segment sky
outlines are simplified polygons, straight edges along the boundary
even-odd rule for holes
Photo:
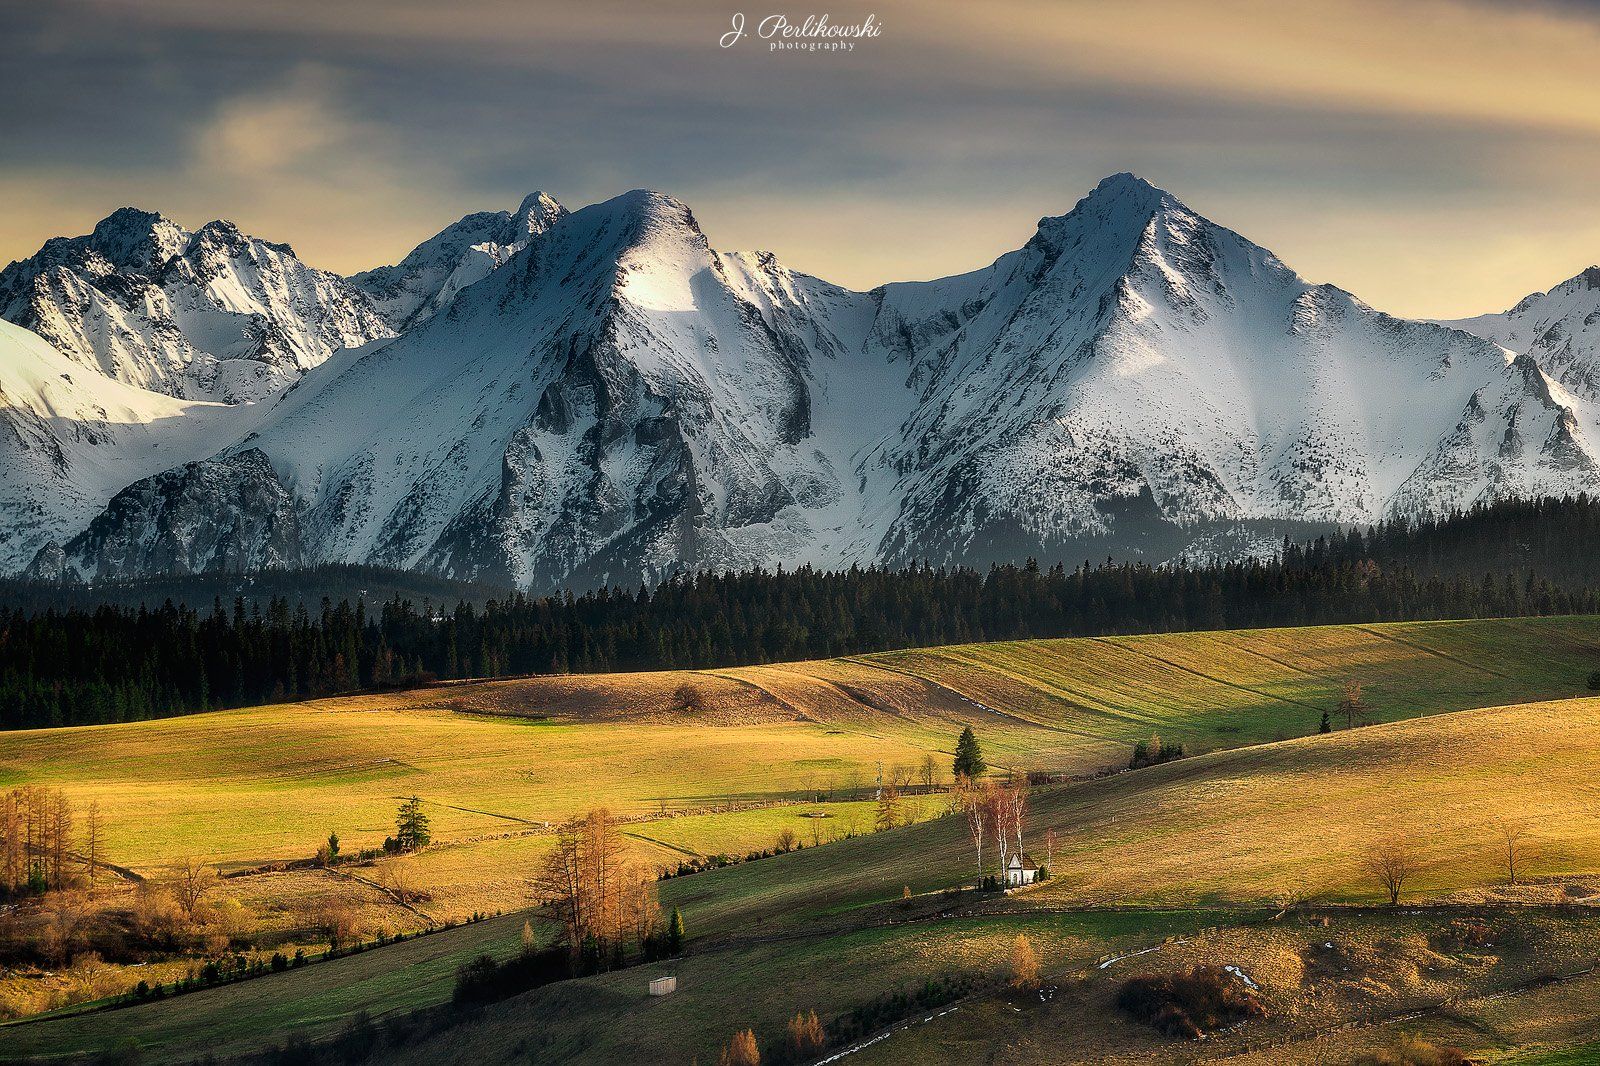
[[[1131,170],[1272,251],[1310,280],[1337,284],[1385,311],[1416,317],[1455,317],[1502,309],[1600,260],[1600,2],[1168,0],[846,3],[480,0],[0,0],[0,262],[29,255],[49,236],[82,233],[118,205],[157,210],[190,227],[224,216],[255,235],[289,243],[311,264],[346,273],[397,260],[413,245],[469,211],[512,207],[537,188],[575,209],[640,186],[662,190],[688,202],[715,248],[771,250],[790,266],[854,288],[969,271],[1026,241],[1041,216],[1063,214],[1105,174]],[[756,29],[768,15],[826,15],[838,25],[874,17],[882,32],[845,52],[773,51]],[[721,47],[738,11],[749,35]]]

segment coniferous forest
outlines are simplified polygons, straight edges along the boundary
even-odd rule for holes
[[[209,611],[182,606],[37,609],[19,606],[0,618],[0,728],[18,728],[127,721],[450,678],[515,674],[731,666],[971,641],[1344,622],[1600,612],[1600,500],[1583,498],[1501,503],[1421,524],[1393,523],[1284,546],[1274,559],[1208,565],[1078,564],[996,566],[984,572],[961,568],[864,569],[683,576],[655,587],[536,598],[515,594],[483,604],[444,606],[397,597],[379,604],[322,601],[318,608],[287,600],[215,602]]]

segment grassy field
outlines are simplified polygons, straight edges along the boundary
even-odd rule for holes
[[[405,862],[431,897],[419,907],[438,919],[521,907],[551,823],[602,803],[620,812],[637,854],[653,863],[764,847],[785,827],[807,844],[871,828],[872,803],[845,799],[869,789],[878,764],[908,766],[935,752],[942,767],[961,724],[975,726],[993,765],[1089,775],[1125,763],[1130,744],[1155,732],[1210,755],[1036,792],[1029,849],[1054,830],[1056,880],[1022,896],[1024,911],[937,930],[898,914],[902,889],[931,895],[970,876],[972,856],[961,819],[942,819],[662,884],[663,903],[684,908],[697,944],[694,965],[759,985],[762,972],[782,975],[751,1000],[752,1024],[775,1025],[792,1005],[834,1012],[957,963],[989,980],[1010,925],[1031,922],[1061,960],[1085,958],[1209,922],[1214,909],[1254,908],[1290,892],[1365,903],[1376,895],[1358,865],[1370,841],[1406,832],[1427,862],[1407,891],[1435,897],[1545,899],[1600,865],[1600,830],[1591,830],[1600,700],[1573,699],[1600,661],[1600,620],[1588,618],[1333,627],[967,646],[734,670],[481,682],[127,725],[5,734],[0,740],[0,785],[43,782],[103,805],[112,859],[147,873],[189,855],[235,870],[307,855],[331,828],[349,849],[380,843],[403,796],[423,796],[438,843]],[[166,1049],[224,1043],[257,1048],[291,1029],[326,1035],[360,1009],[380,1014],[443,1001],[456,965],[480,951],[506,951],[522,919],[511,918],[164,1004],[0,1028],[0,1058],[109,1046],[122,1031]],[[1495,887],[1494,824],[1511,809],[1535,825],[1540,851],[1533,872],[1567,879],[1510,893]],[[328,891],[344,874],[299,870],[229,879],[226,890],[288,923],[291,899]],[[706,997],[659,1008],[706,1062],[715,1059],[711,1004],[733,986],[705,979]],[[633,1010],[632,991],[618,1001],[600,999],[543,1050],[581,1058],[610,1045],[603,1009]],[[1364,685],[1375,726],[1316,737],[1317,721],[1352,677]],[[1058,909],[1135,903],[1183,915],[1103,928],[1078,912],[1076,932],[1053,931]],[[832,973],[830,995],[797,1002],[807,974]],[[845,981],[864,954],[893,961]],[[917,801],[926,816],[943,807],[938,796]],[[632,987],[639,973],[600,978]],[[381,880],[382,865],[355,874]]]
[[[599,804],[636,817],[666,810],[710,811],[736,800],[798,799],[817,790],[858,792],[873,781],[877,764],[912,764],[931,751],[944,764],[961,724],[975,725],[993,764],[1089,774],[1125,760],[1131,744],[1154,731],[1203,751],[1310,734],[1346,679],[1360,679],[1377,720],[1576,695],[1600,660],[1600,620],[1585,618],[1353,626],[979,645],[750,669],[483,682],[132,724],[9,733],[0,742],[0,787],[36,782],[63,788],[77,800],[99,799],[108,821],[108,854],[140,871],[196,855],[228,869],[308,855],[332,829],[352,848],[376,846],[391,830],[395,805],[411,793],[423,797],[439,840],[491,837],[557,821]]]
[[[1408,820],[1432,866],[1408,895],[1486,900],[1557,891],[1562,899],[1600,865],[1600,840],[1588,830],[1586,806],[1571,802],[1592,775],[1592,762],[1572,755],[1600,750],[1600,699],[1464,712],[1233,751],[1054,789],[1036,797],[1031,836],[1056,828],[1058,880],[1010,899],[1014,914],[972,916],[973,924],[919,923],[913,919],[944,906],[935,895],[922,895],[909,915],[899,911],[902,885],[925,894],[961,881],[971,861],[960,819],[942,819],[662,884],[664,901],[686,913],[698,947],[683,972],[702,975],[706,998],[683,997],[683,1039],[704,1052],[726,1017],[708,1006],[726,996],[747,1006],[751,1023],[774,1029],[794,1006],[834,1010],[959,965],[987,980],[1017,922],[1027,923],[1049,942],[1048,957],[1064,965],[1217,921],[1203,905],[1259,906],[1277,897],[1284,881],[1314,877],[1329,897],[1362,900],[1374,895],[1355,868],[1360,843]],[[152,1044],[169,1045],[210,1024],[245,1042],[264,1039],[255,1023],[222,1022],[254,995],[272,1000],[272,1011],[258,1015],[324,1033],[359,1008],[379,1012],[445,997],[450,963],[505,942],[504,926],[490,923],[248,985],[193,995],[178,1003],[0,1029],[0,1053],[100,1046],[133,1023]],[[1547,848],[1537,872],[1552,879],[1526,889],[1502,889],[1483,826],[1498,808],[1527,811]],[[580,1011],[566,998],[552,1016],[572,1014],[574,1027],[549,1048],[557,1058],[617,1052],[608,1012],[635,1010],[633,992],[597,998]],[[381,972],[409,965],[406,954],[425,945],[441,960],[392,1001]],[[1061,906],[1136,901],[1167,903],[1174,918],[1151,922],[1145,912],[1057,912]],[[863,957],[874,960],[858,983],[837,983],[838,996],[802,992],[818,973],[860,971]],[[304,981],[333,981],[344,966],[357,974],[334,1001],[303,988]],[[629,989],[649,974],[631,971],[593,980]],[[566,985],[531,997],[581,995]],[[503,1031],[482,1039],[513,1040]]]
[[[1079,967],[1069,957],[1055,973],[1055,994],[1047,1003],[1003,992],[964,1004],[957,1012],[914,1025],[850,1057],[851,1066],[908,1066],[912,1064],[998,1061],[1033,1066],[1063,1062],[1165,1063],[1223,1060],[1259,1066],[1359,1063],[1370,1055],[1396,1048],[1406,1037],[1469,1051],[1476,1061],[1503,1059],[1518,1042],[1553,1039],[1577,1026],[1591,1033],[1600,1009],[1600,978],[1549,984],[1546,973],[1567,974],[1589,968],[1600,945],[1600,932],[1589,918],[1571,913],[1521,914],[1488,910],[1473,915],[1503,938],[1491,945],[1471,948],[1447,939],[1454,911],[1325,912],[1265,923],[1219,927],[1172,939],[1155,950],[1106,966]],[[1117,1010],[1114,996],[1130,977],[1183,970],[1197,964],[1234,966],[1255,983],[1268,1017],[1209,1037],[1203,1044],[1168,1038]]]

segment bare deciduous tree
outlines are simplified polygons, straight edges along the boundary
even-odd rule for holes
[[[172,885],[172,891],[186,919],[192,922],[195,918],[197,909],[204,897],[214,886],[216,878],[215,869],[190,856],[183,860],[175,872]]]
[[[1344,684],[1337,712],[1345,717],[1347,728],[1353,728],[1357,723],[1357,715],[1365,717],[1368,707],[1363,697],[1362,685],[1356,679],[1350,679]]]
[[[1537,848],[1526,823],[1517,821],[1502,821],[1496,824],[1495,830],[1501,857],[1506,869],[1509,883],[1513,886],[1517,884],[1519,870],[1525,868],[1526,863],[1534,857]]]
[[[1397,905],[1405,882],[1411,878],[1420,870],[1422,863],[1416,849],[1405,836],[1391,836],[1375,844],[1369,848],[1361,866],[1381,887],[1387,893],[1391,907]]]
[[[823,829],[823,818],[819,815],[814,813],[811,817],[808,818],[811,839],[813,847],[818,846],[822,843]]]
[[[384,863],[377,882],[402,905],[408,906],[427,900],[427,894],[421,890],[415,870],[409,859],[396,858]]]
[[[80,928],[88,914],[87,902],[78,891],[61,891],[52,894],[44,909],[45,923],[42,946],[47,957],[56,965],[64,965],[70,962],[79,942]]]
[[[930,752],[922,757],[918,770],[920,780],[925,794],[931,794],[938,779],[938,762]]]

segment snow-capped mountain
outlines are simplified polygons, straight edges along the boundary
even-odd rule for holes
[[[976,274],[923,286],[889,286],[879,335],[906,334],[920,393],[916,412],[875,458],[903,473],[904,502],[879,551],[887,558],[1010,558],[1143,524],[1274,519],[1348,523],[1448,509],[1486,497],[1568,491],[1589,482],[1593,453],[1572,410],[1557,399],[1532,363],[1509,363],[1499,348],[1452,330],[1383,316],[1335,287],[1308,285],[1268,251],[1194,214],[1176,199],[1129,174],[1108,178],[1066,216],[1044,219],[1029,244]]]
[[[1514,352],[1532,357],[1546,374],[1572,392],[1590,400],[1600,400],[1600,267],[1592,266],[1546,293],[1532,293],[1508,311],[1447,323],[1494,342]]]
[[[795,282],[769,262],[721,257],[710,249],[688,208],[673,199],[641,190],[567,216],[503,267],[459,294],[450,310],[367,354],[344,353],[281,395],[257,429],[215,460],[191,465],[125,491],[67,552],[87,573],[124,574],[169,567],[194,571],[212,566],[213,525],[240,529],[249,506],[293,500],[298,530],[276,547],[243,552],[295,562],[350,558],[535,584],[657,577],[678,566],[748,566],[803,554],[824,541],[819,520],[842,527],[861,506],[849,459],[877,418],[844,427],[846,409],[866,409],[872,398],[852,391],[863,380],[833,364],[859,359],[859,335],[830,352],[788,286]],[[142,554],[151,529],[178,527],[197,552],[175,562]],[[811,296],[829,312],[865,311],[867,298],[811,282]],[[788,317],[775,329],[748,298],[759,287]],[[817,394],[841,396],[844,405],[814,421]],[[885,386],[904,392],[903,373],[883,375]],[[856,313],[858,334],[870,317]]]
[[[129,386],[86,368],[57,351],[39,336],[8,322],[0,321],[0,512],[5,524],[0,540],[0,573],[13,573],[28,565],[43,544],[86,526],[117,490],[198,454],[208,454],[227,443],[237,430],[239,411],[220,404],[181,400]],[[56,552],[46,552],[37,571],[43,576],[58,575],[62,561]]]
[[[308,267],[286,246],[243,235],[231,222],[211,222],[192,233],[158,215],[124,207],[100,222],[89,236],[53,239],[32,257],[0,270],[0,317],[30,329],[78,364],[121,382],[174,397],[234,403],[260,399],[290,383],[336,351],[394,334],[371,300],[336,275]]]
[[[488,275],[568,212],[561,205],[540,191],[526,196],[516,212],[482,212],[468,215],[415,248],[398,265],[381,267],[352,276],[349,283],[370,296],[387,321],[398,331],[421,323],[449,305],[461,290]]]
[[[1221,543],[1218,533],[1254,522],[1346,523],[1433,513],[1486,498],[1595,488],[1597,423],[1587,399],[1546,376],[1535,358],[1442,325],[1392,319],[1333,287],[1306,283],[1269,253],[1130,174],[1106,179],[1065,216],[1043,219],[1027,245],[968,275],[855,293],[785,268],[769,254],[723,254],[710,247],[687,206],[642,190],[570,214],[537,193],[516,211],[467,216],[394,266],[354,277],[401,336],[336,353],[267,403],[224,445],[188,453],[115,493],[99,514],[38,551],[40,571],[102,576],[363,561],[545,588],[649,580],[681,568],[1078,557],[1084,545],[1136,553],[1156,529],[1175,542]]]

